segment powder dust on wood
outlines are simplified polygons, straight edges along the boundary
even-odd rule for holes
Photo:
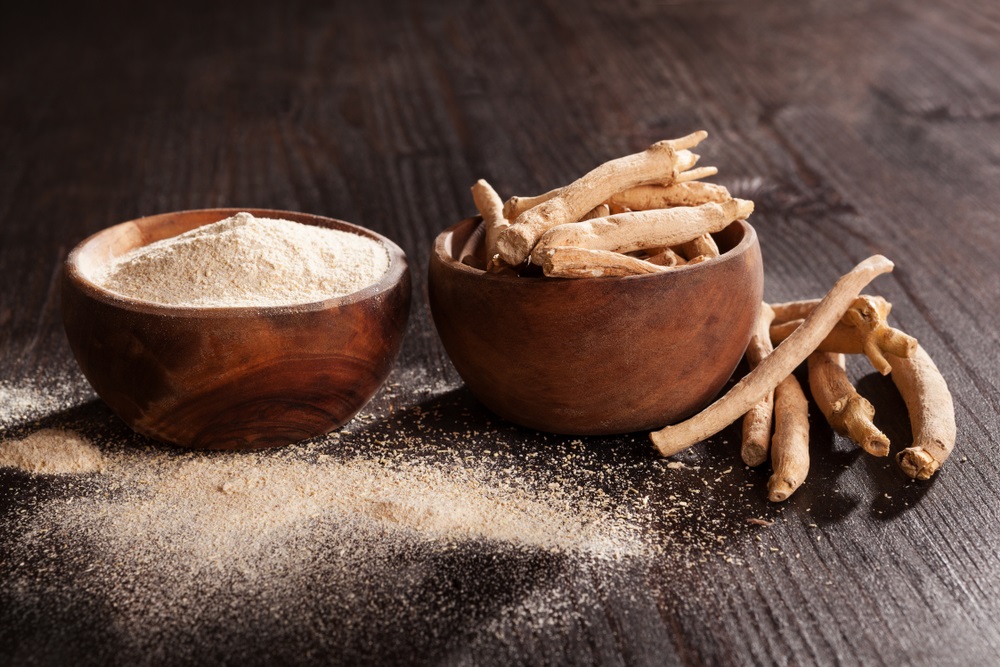
[[[100,450],[83,437],[74,432],[60,429],[44,429],[35,432],[22,439],[0,442],[0,468],[7,467],[17,468],[29,472],[47,474],[76,474],[98,472],[104,468],[104,462]]]
[[[569,558],[611,563],[643,553],[640,528],[628,508],[600,494],[578,493],[551,481],[543,483],[495,468],[491,462],[454,464],[416,460],[404,453],[339,457],[302,446],[264,453],[182,453],[155,447],[113,446],[104,449],[104,473],[89,477],[71,498],[41,501],[13,530],[13,558],[0,571],[10,586],[3,595],[53,595],[46,573],[75,583],[60,590],[66,605],[78,604],[76,596],[99,602],[115,634],[141,652],[172,649],[171,637],[182,636],[208,619],[237,613],[243,624],[256,614],[280,610],[283,617],[314,623],[316,610],[296,607],[304,599],[343,619],[383,618],[402,596],[425,596],[435,588],[424,569],[439,559],[480,551],[514,563],[527,559]],[[253,599],[235,613],[226,605]],[[406,608],[393,613],[416,613]]]
[[[509,638],[540,631],[570,632],[600,610],[607,595],[633,594],[634,573],[654,563],[676,574],[709,563],[739,564],[744,547],[729,538],[747,530],[745,479],[729,468],[702,469],[694,453],[685,455],[686,468],[675,469],[625,441],[614,444],[535,434],[496,424],[478,408],[420,369],[398,369],[375,403],[336,433],[296,446],[254,453],[199,453],[165,448],[132,434],[96,402],[69,408],[69,398],[54,397],[62,415],[41,420],[85,434],[103,453],[101,474],[16,476],[0,468],[0,473],[0,540],[0,608],[0,620],[42,607],[49,627],[86,631],[92,618],[109,638],[115,660],[145,663],[251,660],[272,649],[253,642],[260,635],[362,663],[416,637],[465,636],[469,648],[488,652],[498,636]],[[13,394],[32,393],[10,383]]]
[[[262,307],[301,304],[348,295],[376,283],[388,269],[390,260],[386,248],[375,240],[357,234],[279,219],[258,218],[242,211],[229,218],[136,249],[114,260],[90,278],[96,283],[117,294],[159,304],[192,307]]]
[[[314,460],[271,454],[187,454],[176,456],[152,451],[124,452],[109,455],[107,475],[117,492],[113,500],[101,495],[73,505],[81,521],[96,528],[106,546],[132,552],[144,550],[180,562],[205,562],[218,558],[230,563],[256,559],[255,547],[266,541],[283,539],[289,530],[308,530],[309,524],[319,520],[366,522],[423,539],[468,540],[480,539],[554,550],[585,550],[603,554],[631,550],[627,524],[610,520],[605,508],[596,503],[574,503],[547,490],[519,488],[482,469],[443,467],[409,461],[337,460],[325,453]],[[137,543],[136,532],[146,537]]]
[[[0,428],[6,429],[24,425],[71,408],[94,397],[93,391],[80,376],[58,375],[49,374],[42,383],[36,380],[0,381]]]

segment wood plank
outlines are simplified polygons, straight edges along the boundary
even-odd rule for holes
[[[60,325],[58,286],[60,262],[76,241],[114,222],[168,210],[231,205],[301,210],[348,219],[395,238],[409,255],[414,279],[414,307],[402,353],[388,385],[327,451],[362,456],[399,454],[448,466],[486,459],[540,484],[567,460],[580,469],[560,472],[581,488],[599,489],[623,507],[647,496],[642,525],[656,553],[617,561],[518,551],[475,542],[449,551],[430,544],[399,554],[397,577],[348,591],[336,584],[336,560],[319,559],[314,587],[292,601],[265,587],[249,598],[286,614],[236,607],[196,625],[170,625],[139,640],[115,624],[109,588],[79,565],[94,556],[82,542],[15,560],[21,528],[39,499],[82,500],[85,492],[67,482],[0,471],[0,662],[40,664],[190,661],[502,664],[992,664],[1000,660],[1000,555],[995,548],[1000,520],[1000,339],[996,184],[1000,174],[1000,16],[995,3],[971,0],[777,4],[762,2],[592,4],[576,10],[555,2],[403,3],[242,3],[238,9],[204,4],[19,7],[0,26],[0,272],[0,396],[34,399],[26,414],[0,418],[0,439],[42,426],[67,426],[140,445],[95,397],[76,369]],[[856,261],[879,251],[898,267],[872,287],[893,302],[892,323],[915,335],[938,363],[955,396],[959,436],[956,454],[931,483],[907,482],[892,461],[867,458],[812,415],[813,468],[803,488],[781,507],[764,500],[768,470],[746,470],[738,460],[736,426],[679,456],[688,468],[672,470],[654,456],[644,434],[582,441],[515,428],[486,412],[462,386],[436,335],[425,296],[427,260],[435,233],[474,212],[468,186],[484,176],[505,196],[535,194],[569,181],[603,161],[702,127],[712,135],[699,151],[735,195],[754,199],[770,300],[816,297]],[[900,396],[861,359],[851,359],[848,369],[897,451],[912,437]],[[157,618],[128,597],[116,600],[139,618]],[[748,517],[774,520],[769,528],[746,523]],[[179,602],[160,621],[180,618]],[[375,570],[357,553],[357,568]]]

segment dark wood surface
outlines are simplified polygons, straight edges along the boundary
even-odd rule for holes
[[[644,435],[573,442],[497,424],[463,389],[433,330],[425,297],[427,261],[435,234],[473,212],[468,187],[482,176],[506,195],[542,193],[604,160],[704,127],[712,134],[701,153],[735,195],[754,199],[769,301],[818,296],[857,260],[879,251],[898,265],[873,288],[894,303],[893,322],[918,338],[940,366],[954,393],[958,427],[957,453],[930,483],[907,482],[891,461],[862,457],[813,415],[813,469],[804,488],[780,508],[763,500],[767,473],[739,466],[733,428],[684,455],[701,469],[677,475],[671,493],[701,488],[701,477],[729,473],[733,485],[702,496],[687,529],[722,520],[729,535],[723,557],[654,561],[602,572],[559,560],[417,553],[399,578],[422,562],[437,575],[405,590],[416,612],[402,613],[386,590],[371,592],[384,611],[353,625],[334,615],[316,627],[217,625],[148,653],[129,653],[92,607],[61,608],[55,595],[24,598],[0,581],[0,664],[173,662],[401,662],[503,664],[995,664],[1000,662],[1000,417],[1000,299],[997,185],[1000,173],[1000,8],[993,0],[798,2],[627,2],[569,8],[563,3],[500,2],[388,3],[76,3],[65,7],[27,2],[0,25],[0,380],[48,385],[80,380],[59,321],[60,264],[74,243],[108,225],[154,213],[217,206],[276,208],[317,213],[358,223],[395,239],[408,254],[415,278],[414,307],[395,377],[399,387],[374,399],[370,429],[447,437],[451,423],[493,424],[490,438],[461,444],[511,455],[584,453],[593,460],[628,461],[629,478],[615,484],[658,492],[662,471]],[[899,448],[910,438],[901,401],[890,383],[855,363],[851,372],[876,406],[878,423]],[[565,623],[516,616],[487,636],[475,631],[499,606],[533,594],[573,613]],[[12,517],[36,494],[68,491],[4,471],[0,473],[0,512]],[[42,420],[53,425],[70,418],[122,429],[92,394],[82,390],[78,407]],[[434,408],[434,423],[382,419],[389,410]],[[745,515],[777,520],[769,529],[745,524]]]

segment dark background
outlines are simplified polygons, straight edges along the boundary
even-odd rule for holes
[[[23,6],[0,24],[0,380],[46,383],[77,374],[57,313],[60,262],[75,243],[107,225],[153,213],[218,205],[307,211],[355,222],[392,237],[408,252],[415,281],[415,307],[398,365],[396,403],[415,406],[432,386],[441,396],[441,419],[490,419],[463,390],[433,331],[425,296],[426,256],[437,231],[474,212],[467,187],[484,176],[504,195],[546,192],[606,160],[703,127],[711,136],[698,151],[735,195],[754,199],[769,301],[818,296],[859,260],[878,251],[898,265],[872,287],[893,302],[893,324],[916,336],[937,362],[954,393],[958,427],[957,452],[932,482],[909,483],[891,461],[861,457],[814,416],[813,470],[803,489],[779,509],[763,501],[767,471],[746,471],[719,437],[689,454],[711,474],[735,465],[755,515],[780,519],[767,532],[780,551],[757,550],[754,527],[735,522],[731,532],[746,549],[739,568],[717,558],[682,570],[654,565],[602,579],[561,572],[555,585],[579,612],[573,625],[532,631],[515,625],[486,644],[467,644],[468,624],[401,618],[385,635],[356,634],[310,652],[310,633],[283,642],[235,628],[206,640],[206,653],[167,647],[157,660],[226,661],[243,650],[250,661],[346,660],[497,663],[718,664],[984,664],[1000,662],[1000,483],[997,449],[1000,373],[997,185],[1000,175],[1000,9],[993,1],[669,2],[596,3],[508,2],[386,3],[121,3]],[[51,600],[15,607],[0,581],[0,663],[134,662],[106,638],[52,625]],[[898,451],[910,438],[903,405],[891,384],[853,360],[851,369]],[[498,591],[474,586],[480,565],[465,563],[435,600],[465,599],[458,613],[473,619]],[[584,442],[591,456],[654,462],[644,435]],[[6,475],[0,500],[12,513],[32,478]],[[540,447],[534,434],[504,425],[500,439],[513,448]],[[107,409],[86,395],[79,416],[108,421]],[[525,571],[511,561],[497,576],[518,581]],[[570,446],[553,437],[554,452]]]

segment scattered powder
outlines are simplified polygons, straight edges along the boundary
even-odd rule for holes
[[[211,620],[236,615],[242,625],[266,622],[255,615],[279,613],[293,625],[309,626],[332,614],[341,623],[372,621],[415,612],[410,608],[387,612],[406,598],[432,595],[440,575],[444,584],[455,574],[426,572],[427,567],[451,554],[493,553],[494,567],[557,558],[612,563],[642,554],[645,542],[631,508],[604,495],[563,488],[559,483],[496,469],[490,456],[480,464],[421,461],[403,453],[341,458],[302,446],[264,453],[182,453],[154,447],[106,447],[104,473],[82,479],[71,496],[42,500],[14,531],[13,557],[0,572],[9,585],[3,596],[52,596],[51,577],[74,582],[57,589],[61,605],[98,604],[107,627],[138,656],[176,649],[176,641]],[[446,609],[423,611],[430,623]],[[361,633],[353,625],[337,632]]]
[[[170,455],[147,450],[112,453],[108,456],[107,484],[118,491],[114,499],[99,495],[74,503],[74,523],[89,523],[106,547],[129,554],[145,551],[176,562],[203,563],[216,559],[248,565],[257,559],[259,545],[286,539],[289,531],[309,530],[312,523],[325,520],[376,524],[382,529],[406,532],[419,539],[485,540],[550,550],[582,550],[600,554],[635,552],[639,547],[634,527],[619,519],[599,502],[580,502],[548,489],[521,488],[483,468],[442,466],[410,461],[376,461],[365,458],[339,461],[323,453],[314,461],[280,453],[234,455],[230,453]],[[143,545],[135,542],[137,532],[145,536]]]
[[[28,424],[40,418],[50,416],[72,408],[94,398],[93,392],[80,375],[71,376],[49,375],[43,384],[27,379],[15,382],[9,381],[0,381],[0,428],[11,428]]]
[[[453,637],[467,637],[468,663],[493,653],[496,644],[540,631],[573,632],[602,610],[608,595],[632,595],[633,572],[655,562],[680,577],[693,566],[740,564],[741,546],[734,551],[728,539],[747,530],[746,516],[767,516],[758,506],[750,514],[745,498],[765,500],[729,467],[703,468],[694,452],[685,453],[686,468],[673,470],[642,443],[620,438],[601,443],[527,432],[497,422],[452,385],[421,370],[399,368],[373,404],[338,432],[300,445],[254,453],[199,453],[156,446],[131,433],[96,401],[42,420],[41,425],[76,429],[100,447],[105,462],[101,475],[16,477],[0,469],[0,529],[0,619],[16,624],[29,610],[41,610],[60,637],[89,636],[98,626],[109,652],[94,659],[141,663],[259,661],[262,655],[290,657],[301,647],[350,662],[402,662],[421,646],[438,651]]]
[[[384,246],[375,240],[352,233],[277,219],[257,218],[248,213],[239,213],[231,217],[137,249],[117,259],[92,278],[99,285],[118,294],[161,304],[194,307],[258,307],[302,304],[350,294],[376,283],[389,267],[389,255]]]
[[[53,474],[74,474],[98,472],[104,467],[103,458],[99,449],[75,432],[61,429],[44,429],[35,432],[20,440],[8,440],[0,443],[0,467],[11,467],[34,473]]]

